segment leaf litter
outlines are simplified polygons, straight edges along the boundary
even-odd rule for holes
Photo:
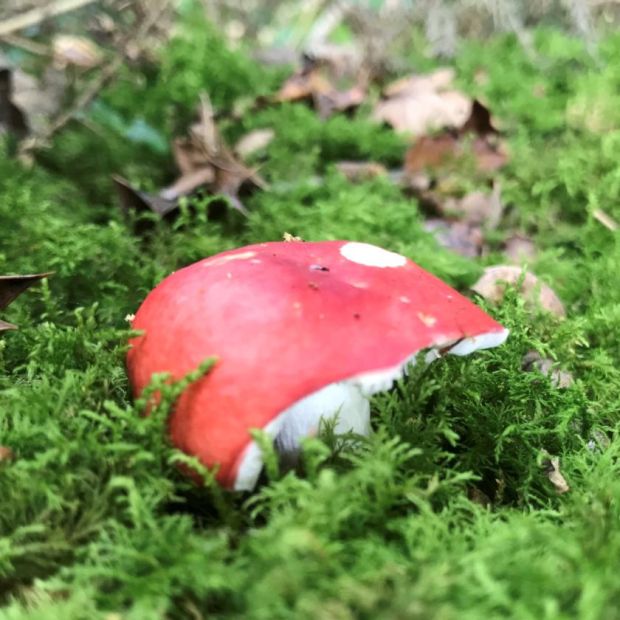
[[[494,303],[499,303],[503,298],[507,287],[518,287],[519,292],[529,307],[533,309],[539,306],[543,310],[561,318],[566,317],[566,311],[560,299],[550,286],[544,283],[532,273],[514,265],[497,265],[486,268],[480,279],[472,286],[472,290],[488,301]]]
[[[42,273],[38,274],[18,275],[8,275],[0,276],[0,310],[4,309],[16,299],[20,295],[31,286],[42,279],[51,275],[51,273]],[[0,331],[16,329],[18,328],[13,324],[0,320]]]
[[[116,176],[114,180],[122,207],[126,210],[151,211],[163,217],[178,209],[180,199],[194,195],[200,191],[213,195],[223,195],[233,208],[247,216],[248,212],[240,197],[241,192],[249,192],[259,189],[264,189],[268,186],[255,170],[248,168],[225,142],[216,126],[213,109],[209,97],[203,93],[199,108],[199,120],[190,127],[187,135],[175,139],[172,144],[172,152],[179,175],[173,183],[154,194],[138,190],[122,177]],[[266,140],[264,135],[262,139],[266,146],[271,139]]]

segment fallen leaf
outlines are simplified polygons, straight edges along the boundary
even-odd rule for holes
[[[162,217],[166,215],[177,208],[178,204],[176,200],[168,200],[159,196],[142,191],[137,189],[133,186],[125,179],[116,175],[112,177],[120,202],[121,206],[126,213],[132,210],[139,212],[153,212]]]
[[[446,164],[451,159],[455,158],[459,153],[459,146],[457,134],[447,132],[433,136],[421,136],[406,152],[404,168],[407,174],[413,174],[440,167]]]
[[[56,69],[51,65],[45,69],[40,77],[36,78],[11,65],[7,58],[0,53],[0,94],[3,90],[2,82],[6,79],[5,70],[9,75],[9,88],[12,92],[12,103],[18,108],[22,115],[28,131],[17,137],[24,138],[27,132],[36,136],[45,133],[53,116],[58,113],[65,99],[67,80],[65,73]],[[0,120],[0,133],[2,124]]]
[[[490,507],[492,504],[492,502],[488,495],[481,490],[475,486],[467,486],[467,496],[469,500],[486,508]]]
[[[190,194],[200,187],[205,186],[213,182],[216,177],[215,170],[211,167],[202,167],[195,170],[185,173],[175,181],[172,185],[160,190],[159,197],[169,201],[175,201],[179,198]]]
[[[440,245],[462,256],[469,257],[477,257],[481,255],[484,241],[483,235],[479,226],[471,225],[465,222],[455,221],[449,221],[441,219],[430,219],[425,222],[424,226],[425,230],[432,233]]]
[[[505,143],[496,139],[487,137],[477,137],[472,143],[471,148],[476,164],[477,169],[481,172],[486,173],[492,173],[504,167],[509,162],[509,155]]]
[[[13,102],[13,75],[11,70],[7,68],[0,68],[0,135],[7,133],[19,139],[25,137],[28,133],[28,126],[24,112]]]
[[[552,289],[541,281],[533,274],[516,266],[499,265],[486,268],[483,275],[474,285],[472,289],[484,298],[495,303],[500,302],[503,298],[506,286],[513,286],[520,285],[520,293],[530,306],[540,305],[542,309],[559,317],[564,317],[566,313],[561,301]]]
[[[470,115],[461,128],[462,133],[472,132],[480,136],[495,135],[500,133],[493,123],[490,110],[477,99],[474,99],[472,105]]]
[[[13,451],[9,448],[5,446],[0,445],[0,463],[7,461],[12,460],[14,456]]]
[[[386,176],[388,173],[387,169],[381,164],[376,162],[367,162],[344,161],[336,163],[336,169],[351,182],[355,183],[362,182],[381,176]]]
[[[244,159],[257,152],[263,150],[271,143],[275,136],[273,129],[266,128],[264,129],[256,129],[243,136],[235,145],[234,150],[240,157]]]
[[[450,198],[440,205],[441,212],[447,215],[455,215],[459,216],[460,220],[468,223],[472,225],[483,225],[489,229],[496,229],[499,223],[503,212],[503,205],[501,199],[501,188],[499,183],[495,183],[491,194],[480,191],[472,192],[459,199],[454,198]]]
[[[274,97],[275,102],[292,102],[307,101],[312,104],[322,118],[326,118],[337,112],[343,112],[357,107],[366,99],[366,87],[359,82],[349,88],[342,90],[335,87],[325,68],[325,64],[316,58],[305,56],[302,68],[296,73],[285,81]]]
[[[363,103],[366,97],[366,89],[358,85],[355,85],[348,89],[343,91],[333,89],[326,93],[317,93],[314,98],[314,104],[321,118],[327,118],[337,112],[345,112],[356,108]]]
[[[179,199],[185,196],[189,196],[201,190],[213,195],[222,195],[233,208],[247,215],[247,210],[239,198],[239,194],[242,189],[266,188],[266,184],[256,172],[248,168],[234,154],[221,137],[214,120],[214,115],[209,98],[204,94],[201,100],[199,121],[190,127],[188,136],[174,140],[172,148],[176,164],[181,174],[171,185],[154,194],[138,190],[122,177],[113,177],[123,209],[149,210],[161,216],[166,216],[177,208]]]
[[[93,42],[85,37],[71,35],[61,34],[53,37],[52,42],[52,50],[54,63],[57,68],[63,69],[70,65],[84,69],[91,69],[99,65],[103,60],[103,54],[99,47]]]
[[[566,388],[572,385],[574,381],[571,373],[567,371],[561,370],[555,367],[555,362],[548,358],[543,358],[537,351],[533,350],[525,354],[522,362],[524,371],[538,370],[544,375],[549,377],[553,385],[558,388]]]
[[[542,453],[546,456],[545,457],[542,462],[543,470],[547,477],[554,487],[558,494],[563,494],[569,491],[570,488],[566,480],[560,470],[560,462],[558,457],[550,456],[546,451]]]
[[[389,124],[397,131],[419,136],[448,127],[461,128],[471,115],[472,101],[464,94],[452,87],[454,72],[449,69],[439,69],[425,76],[416,75],[402,79],[386,88],[384,92],[385,98],[377,103],[373,112],[373,119]]]
[[[536,257],[536,248],[534,242],[529,238],[519,234],[515,234],[506,240],[504,244],[504,252],[510,263],[519,265],[525,262],[530,263],[534,261]]]
[[[0,310],[4,309],[22,293],[35,283],[42,279],[51,275],[51,273],[42,273],[40,274],[18,275],[10,275],[0,276]],[[12,329],[18,329],[15,325],[0,320],[0,331]]]

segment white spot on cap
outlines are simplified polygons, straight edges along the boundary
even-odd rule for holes
[[[340,248],[341,255],[348,260],[365,266],[385,268],[386,267],[401,267],[405,265],[407,260],[404,256],[381,248],[370,244],[357,242],[348,242]]]
[[[204,263],[205,266],[216,266],[228,263],[229,262],[237,260],[241,260],[253,258],[257,254],[252,251],[247,251],[234,254],[230,254],[213,258],[212,260],[209,260]]]
[[[411,303],[411,299],[406,296],[402,296],[398,298],[402,303],[406,303],[407,304]]]
[[[418,312],[417,315],[421,322],[425,324],[428,328],[434,326],[437,321],[437,318],[433,316],[422,313],[423,312]]]

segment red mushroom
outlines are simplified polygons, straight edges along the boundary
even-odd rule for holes
[[[133,340],[128,356],[128,372],[135,394],[139,395],[156,372],[166,371],[179,379],[211,354],[220,359],[212,371],[185,391],[177,402],[168,424],[172,441],[180,449],[199,458],[208,467],[218,466],[217,478],[223,486],[239,490],[253,488],[262,468],[261,451],[250,435],[250,429],[262,429],[274,439],[278,452],[294,456],[303,437],[316,433],[321,418],[337,416],[337,432],[369,433],[369,395],[389,389],[420,350],[428,350],[428,361],[445,352],[460,355],[502,344],[509,332],[459,293],[403,256],[366,243],[331,241],[313,243],[295,242],[264,243],[229,251],[200,261],[169,276],[150,293],[136,314],[132,327],[145,333]]]

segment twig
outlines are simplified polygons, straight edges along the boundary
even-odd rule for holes
[[[30,39],[16,35],[5,35],[0,37],[3,42],[13,47],[20,48],[32,54],[40,56],[49,56],[51,52],[50,48],[46,45],[41,44],[30,40]]]
[[[87,107],[95,98],[101,90],[114,76],[123,64],[125,60],[125,55],[121,52],[105,66],[104,66],[98,75],[86,88],[71,107],[51,122],[48,128],[44,133],[29,140],[24,141],[20,148],[20,157],[28,158],[29,153],[47,143],[53,135],[65,126],[78,113]],[[162,0],[160,3],[142,23],[136,33],[129,37],[127,43],[131,42],[138,51],[145,44],[143,40],[169,4],[169,0]]]
[[[611,216],[606,213],[601,209],[598,208],[593,210],[592,214],[594,218],[610,231],[617,231],[620,226]]]
[[[33,9],[22,14],[10,18],[0,23],[0,37],[34,26],[48,19],[93,3],[96,0],[58,0],[46,6]]]

